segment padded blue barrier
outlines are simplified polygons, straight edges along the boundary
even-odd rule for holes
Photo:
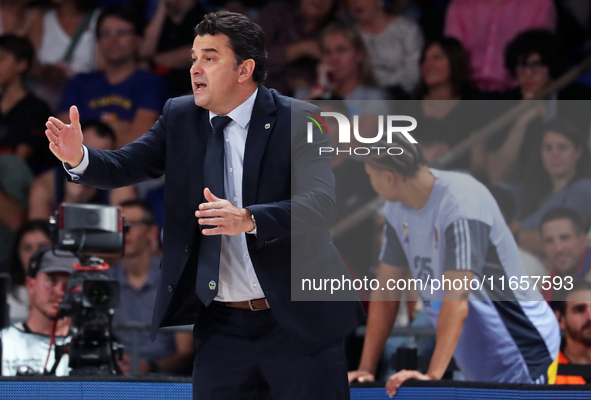
[[[26,399],[95,400],[142,400],[173,399],[178,400],[191,399],[191,382],[186,379],[163,379],[156,382],[146,378],[135,379],[115,377],[106,382],[104,378],[89,378],[83,382],[73,377],[65,378],[52,378],[36,377],[34,378],[0,378],[0,398],[9,400]],[[446,381],[429,382],[415,381],[406,383],[398,392],[395,400],[421,400],[425,399],[466,400],[480,399],[493,400],[521,399],[552,400],[591,399],[591,385],[574,386],[517,385]],[[382,384],[369,384],[362,387],[352,387],[351,392],[351,400],[385,400],[389,398]]]

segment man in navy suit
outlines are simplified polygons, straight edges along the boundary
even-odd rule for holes
[[[196,355],[193,377],[193,398],[198,399],[349,399],[349,393],[343,344],[344,337],[357,326],[364,314],[358,301],[291,301],[292,289],[298,288],[300,277],[348,276],[327,230],[335,215],[334,183],[329,158],[319,156],[318,146],[326,142],[325,135],[315,135],[314,143],[306,142],[306,110],[320,112],[312,106],[283,96],[262,86],[266,73],[265,39],[261,28],[243,15],[225,12],[207,14],[195,30],[190,73],[195,95],[169,99],[157,123],[138,140],[116,151],[99,151],[82,146],[78,110],[72,106],[70,126],[52,117],[48,122],[46,133],[51,151],[64,163],[74,181],[102,188],[126,186],[166,174],[165,193],[165,219],[160,283],[153,317],[152,338],[160,326],[195,324]]]

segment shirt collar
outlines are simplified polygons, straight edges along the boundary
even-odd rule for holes
[[[249,123],[251,118],[254,105],[258,91],[258,87],[253,94],[245,101],[229,113],[227,115],[243,129],[247,129]],[[218,116],[209,110],[209,116],[210,124],[213,117]]]

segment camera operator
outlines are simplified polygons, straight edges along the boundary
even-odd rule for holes
[[[69,333],[70,321],[66,318],[54,322],[53,318],[58,312],[59,305],[63,300],[69,276],[73,271],[73,264],[81,262],[71,252],[57,250],[55,255],[49,247],[43,247],[32,256],[27,273],[27,287],[30,300],[30,306],[29,317],[26,323],[17,323],[2,330],[0,336],[2,348],[2,376],[8,376],[34,374],[44,374],[44,370],[54,372],[56,376],[64,376],[69,374],[67,354],[62,357],[54,369],[56,346],[60,348],[70,341]]]

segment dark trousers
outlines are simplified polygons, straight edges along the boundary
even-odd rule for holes
[[[343,341],[311,355],[303,353],[287,335],[274,318],[272,310],[256,311],[236,309],[213,303],[202,312],[194,330],[196,353],[193,374],[193,400],[344,400],[350,398]]]

